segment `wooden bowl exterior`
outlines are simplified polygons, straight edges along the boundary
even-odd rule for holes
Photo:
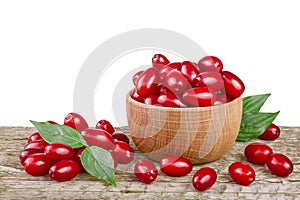
[[[240,97],[228,103],[222,105],[207,107],[181,108],[171,108],[148,105],[135,101],[128,94],[127,99],[127,115],[129,132],[136,147],[149,158],[159,162],[161,158],[168,155],[182,156],[188,159],[194,164],[207,163],[219,159],[231,148],[234,143],[239,131],[242,114],[242,98]]]

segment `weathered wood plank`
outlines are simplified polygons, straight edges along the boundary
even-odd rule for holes
[[[158,178],[154,183],[149,185],[138,182],[132,172],[133,164],[124,166],[120,165],[116,173],[118,187],[116,188],[102,181],[99,181],[87,174],[80,174],[71,181],[63,182],[56,182],[51,180],[48,176],[38,177],[33,177],[26,174],[19,162],[19,152],[26,143],[27,138],[34,130],[34,128],[22,127],[0,127],[0,199],[38,199],[42,198],[53,199],[71,198],[76,199],[180,199],[284,199],[300,199],[300,147],[299,143],[300,135],[300,127],[281,127],[282,133],[280,139],[273,141],[262,141],[271,146],[275,152],[280,152],[285,154],[295,163],[293,174],[286,178],[280,178],[273,175],[263,166],[252,165],[256,172],[256,181],[249,186],[241,186],[234,183],[230,178],[227,171],[228,166],[233,162],[238,161],[245,161],[243,154],[243,150],[248,143],[236,143],[230,151],[220,160],[210,163],[202,165],[194,166],[193,172],[184,177],[175,178],[166,176],[160,172]],[[192,186],[191,181],[194,172],[204,166],[210,166],[217,170],[218,178],[217,183],[209,190],[202,192],[195,191]],[[143,155],[138,153],[135,159],[143,158]],[[121,130],[128,132],[127,127],[122,127]]]

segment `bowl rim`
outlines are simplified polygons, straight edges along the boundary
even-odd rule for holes
[[[197,111],[197,110],[201,111],[213,109],[215,108],[216,109],[221,108],[225,106],[230,106],[228,105],[234,104],[242,99],[242,96],[240,96],[229,102],[223,104],[210,106],[200,107],[191,107],[181,108],[171,107],[167,107],[152,105],[147,104],[143,103],[137,101],[130,97],[132,96],[130,95],[132,91],[129,91],[126,98],[129,103],[129,101],[131,102],[145,108],[154,109],[169,111],[177,111],[181,110],[190,111]]]

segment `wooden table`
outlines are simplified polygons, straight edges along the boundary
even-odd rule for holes
[[[25,173],[19,161],[19,153],[26,143],[27,137],[36,129],[27,127],[0,127],[0,199],[39,199],[43,198],[52,199],[155,199],[300,199],[300,127],[281,127],[281,137],[274,141],[261,141],[271,146],[275,152],[279,152],[288,156],[294,162],[294,170],[292,174],[286,178],[282,178],[274,176],[263,166],[252,165],[256,173],[256,180],[249,186],[242,186],[234,183],[229,176],[227,170],[229,165],[236,161],[245,161],[243,151],[248,143],[235,143],[231,150],[220,160],[208,164],[202,165],[194,166],[193,172],[186,176],[177,178],[165,176],[160,172],[156,181],[149,185],[139,182],[132,173],[117,169],[116,176],[118,187],[116,188],[87,174],[80,174],[71,181],[63,182],[57,182],[53,181],[47,176],[37,177],[33,177]],[[190,182],[195,171],[204,166],[208,166],[213,168],[217,171],[218,177],[216,184],[211,188],[203,192],[196,192]],[[127,128],[124,127],[119,129],[128,132]],[[250,142],[258,141],[257,139]]]

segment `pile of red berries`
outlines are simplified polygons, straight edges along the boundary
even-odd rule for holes
[[[81,154],[85,147],[75,148],[74,149],[67,145],[59,143],[48,144],[37,131],[29,136],[28,142],[20,154],[20,160],[26,172],[33,176],[41,176],[48,174],[53,179],[57,181],[66,181],[75,177],[80,171],[85,172],[80,159]],[[100,147],[110,152],[113,159],[115,168],[117,167],[118,163],[125,164],[131,162],[134,158],[134,150],[129,144],[129,138],[125,133],[115,130],[111,123],[105,120],[101,120],[97,123],[95,128],[89,128],[89,127],[85,119],[80,115],[76,113],[69,113],[64,120],[64,125],[71,127],[79,131],[86,141],[88,145]],[[52,120],[47,122],[55,124]]]
[[[160,160],[160,169],[165,175],[175,177],[179,177],[184,176],[188,174],[192,171],[193,167],[192,163],[187,159],[183,157],[173,156],[166,156]],[[149,184],[155,181],[158,175],[158,171],[155,165],[151,161],[147,160],[141,160],[136,163],[134,168],[135,176],[142,182]],[[216,181],[217,175],[214,169],[206,167],[199,170],[194,174],[192,182],[196,190],[202,191],[207,189],[211,187]]]
[[[26,172],[33,176],[41,176],[48,174],[53,179],[57,181],[65,181],[70,180],[76,176],[80,171],[85,172],[80,159],[81,154],[85,147],[76,148],[74,149],[67,145],[59,143],[48,144],[37,131],[28,137],[28,142],[20,154],[20,160]],[[90,128],[84,118],[80,115],[76,113],[69,113],[64,120],[64,124],[73,128],[79,131],[89,146],[98,146],[110,152],[114,162],[115,169],[118,164],[126,164],[132,162],[134,158],[134,150],[129,144],[129,139],[126,134],[115,130],[111,123],[105,120],[101,120],[97,123],[95,128]],[[250,163],[261,165],[266,164],[268,169],[274,174],[281,177],[285,177],[292,173],[293,169],[293,164],[288,157],[282,154],[274,154],[270,147],[261,143],[252,143],[246,147],[244,152],[245,156]],[[193,167],[192,163],[186,158],[175,156],[166,156],[160,160],[160,170],[166,175],[175,177],[184,176],[188,174],[192,171]],[[229,166],[228,170],[229,174],[236,183],[243,185],[250,185],[255,179],[255,173],[253,168],[248,164],[244,162],[235,162]],[[198,170],[193,176],[192,182],[195,189],[201,191],[208,189],[213,186],[217,179],[217,174],[215,170],[209,167],[205,167]],[[137,179],[145,183],[149,184],[155,181],[158,175],[158,171],[154,163],[148,160],[139,160],[134,167],[134,173]],[[280,136],[280,128],[273,123],[259,138],[266,140],[274,140]],[[52,121],[47,121],[50,123],[56,123]]]
[[[244,154],[248,161],[255,164],[260,165],[266,164],[268,169],[275,175],[281,177],[285,177],[291,174],[293,170],[293,164],[289,158],[282,154],[273,154],[272,150],[269,146],[262,143],[251,143],[245,149]],[[167,175],[176,177],[180,176],[184,176],[190,173],[193,167],[192,163],[188,160],[182,157],[166,156],[160,162],[160,170]],[[245,162],[235,162],[229,166],[228,171],[231,178],[237,183],[241,185],[250,185],[255,179],[255,171],[250,165]],[[213,186],[217,179],[217,174],[215,170],[209,167],[205,167],[198,170],[193,176],[192,182],[195,189],[201,191],[208,189]],[[147,183],[152,183],[157,178],[158,174],[157,168],[151,161],[145,160],[141,160],[135,164],[135,168],[134,168],[136,177],[142,182]],[[260,138],[266,140],[275,140],[280,135],[280,128],[273,123],[261,136]]]
[[[184,176],[188,174],[192,171],[193,167],[192,163],[187,159],[183,157],[173,156],[166,156],[160,160],[160,169],[165,175],[175,177],[179,177]],[[217,174],[214,169],[207,167],[199,169],[194,175],[192,182],[195,189],[202,191],[208,189],[216,182],[217,178]],[[147,160],[141,160],[136,163],[134,168],[135,176],[142,182],[149,184],[155,181],[158,175],[158,171],[155,165],[151,161]]]
[[[266,164],[267,167],[271,172],[273,174],[280,177],[286,177],[292,173],[293,169],[293,164],[290,159],[286,156],[282,154],[274,153],[271,147],[265,144],[261,143],[251,143],[244,149],[244,154],[248,161],[253,164],[262,165]],[[242,185],[248,185],[252,183],[255,179],[255,172],[253,168],[248,164],[244,162],[236,162],[231,164],[228,170],[230,175],[235,182]]]
[[[214,56],[205,56],[196,63],[189,61],[171,63],[163,54],[155,54],[152,59],[152,66],[144,71],[140,71],[135,74],[132,79],[135,86],[134,90],[131,91],[131,97],[135,100],[142,103],[167,107],[200,107],[218,105],[231,101],[241,96],[245,89],[244,84],[238,76],[228,71],[223,71],[223,65],[220,59]]]

